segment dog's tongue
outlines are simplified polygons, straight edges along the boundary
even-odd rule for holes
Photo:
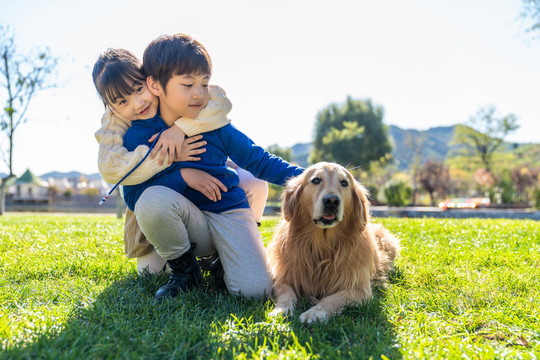
[[[325,215],[322,217],[326,220],[333,220],[337,217],[333,214],[327,214],[329,215]]]

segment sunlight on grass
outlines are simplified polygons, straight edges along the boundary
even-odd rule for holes
[[[351,306],[325,324],[305,325],[299,322],[298,315],[310,306],[303,300],[293,317],[271,319],[267,315],[273,308],[272,301],[253,301],[202,288],[183,294],[178,298],[156,303],[152,296],[166,277],[137,276],[135,260],[126,258],[123,252],[123,221],[110,216],[9,215],[0,217],[0,338],[2,342],[1,358],[89,359],[98,358],[166,358],[303,359],[308,358],[357,359],[406,358],[538,358],[540,351],[540,222],[509,220],[400,219],[390,218],[373,220],[384,224],[402,240],[403,249],[387,288],[376,287],[374,300],[359,306]],[[264,219],[260,230],[267,244],[271,239],[278,218]]]

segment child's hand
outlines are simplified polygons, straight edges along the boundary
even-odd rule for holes
[[[150,159],[154,159],[154,158],[159,151],[159,165],[163,164],[165,156],[168,152],[170,158],[168,159],[169,165],[173,162],[175,158],[180,157],[183,142],[184,142],[185,133],[177,126],[171,126],[168,130],[163,131],[158,141],[152,150],[150,155]],[[155,133],[149,140],[149,142],[153,142],[159,134]]]
[[[201,170],[190,168],[184,168],[180,170],[182,176],[186,182],[189,187],[200,192],[204,195],[209,199],[213,201],[221,200],[221,195],[220,188],[223,192],[227,192],[227,189],[221,181],[209,174]]]
[[[200,160],[200,157],[196,157],[194,156],[202,153],[206,151],[206,148],[200,148],[208,143],[205,141],[199,141],[204,136],[200,135],[196,135],[185,139],[182,145],[182,149],[179,155],[173,160],[176,161],[196,161]]]

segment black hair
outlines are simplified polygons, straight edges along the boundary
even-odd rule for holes
[[[143,69],[144,73],[160,83],[164,90],[169,80],[172,76],[189,74],[202,75],[211,75],[212,69],[212,64],[210,56],[202,44],[187,34],[177,34],[173,35],[162,35],[149,44],[143,54]]]
[[[119,99],[131,94],[134,92],[134,88],[145,83],[146,77],[142,69],[141,61],[129,51],[122,49],[108,49],[100,55],[93,68],[92,76],[95,87],[105,106],[110,106],[115,104]]]

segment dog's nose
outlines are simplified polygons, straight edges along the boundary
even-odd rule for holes
[[[326,208],[337,208],[340,204],[340,199],[337,195],[331,194],[333,195],[326,195],[323,199],[323,204],[324,204]]]

